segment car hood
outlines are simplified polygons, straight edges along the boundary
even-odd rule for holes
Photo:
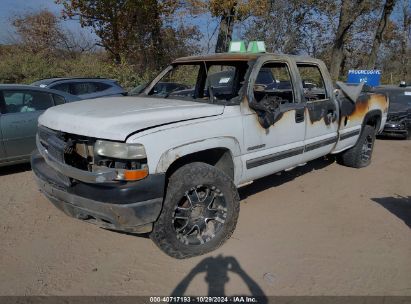
[[[172,99],[140,97],[111,97],[86,100],[62,105],[50,108],[39,118],[39,124],[48,128],[68,133],[91,137],[121,141],[125,141],[130,134],[141,130],[161,125],[182,121],[218,115],[222,114],[224,110],[224,106],[188,101],[184,101]]]

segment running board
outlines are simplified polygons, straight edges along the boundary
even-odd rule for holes
[[[295,166],[288,168],[283,171],[287,172],[290,171],[296,168],[297,167],[305,166],[307,163],[302,163],[300,164],[299,164]]]

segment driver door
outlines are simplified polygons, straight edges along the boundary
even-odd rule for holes
[[[271,174],[301,164],[304,150],[305,131],[306,131],[305,103],[301,101],[300,87],[296,87],[297,81],[294,77],[296,68],[294,63],[286,60],[280,61],[266,61],[262,63],[257,62],[251,75],[250,82],[248,89],[248,103],[242,103],[244,134],[244,148],[243,161],[245,165],[245,182]],[[264,77],[259,77],[260,72],[264,72]],[[264,83],[258,83],[260,79],[264,79]],[[264,119],[271,116],[271,119]]]

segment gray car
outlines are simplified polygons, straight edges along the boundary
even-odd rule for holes
[[[109,96],[123,96],[128,94],[115,80],[102,78],[49,78],[47,79],[43,79],[32,83],[32,85],[61,91],[80,97],[82,99],[88,99]]]
[[[31,152],[35,149],[35,137],[37,130],[37,122],[38,118],[47,108],[69,102],[76,101],[81,99],[75,96],[58,91],[26,85],[0,85],[0,166],[29,162]]]

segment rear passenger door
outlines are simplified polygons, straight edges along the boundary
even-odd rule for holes
[[[246,169],[246,179],[251,180],[292,167],[300,163],[304,149],[305,125],[305,103],[301,101],[300,90],[295,78],[296,70],[294,63],[286,60],[283,61],[267,61],[256,65],[252,74],[250,82],[248,97],[249,101],[243,112],[245,155],[243,155]],[[276,121],[264,126],[261,122],[264,118],[265,113],[274,115]],[[260,106],[267,110],[259,110]],[[264,78],[259,74],[264,72]],[[262,77],[268,81],[261,81]]]
[[[338,140],[338,106],[332,94],[332,84],[324,66],[319,64],[301,62],[297,62],[297,66],[303,91],[302,94],[307,106],[307,112],[305,142],[305,148],[304,157],[306,161],[320,157],[331,152]]]
[[[25,90],[5,90],[2,92],[5,103],[5,108],[0,118],[0,124],[2,132],[5,153],[8,160],[11,160],[28,157],[35,148],[35,136],[37,131],[38,117],[42,112],[54,104],[50,93]]]

